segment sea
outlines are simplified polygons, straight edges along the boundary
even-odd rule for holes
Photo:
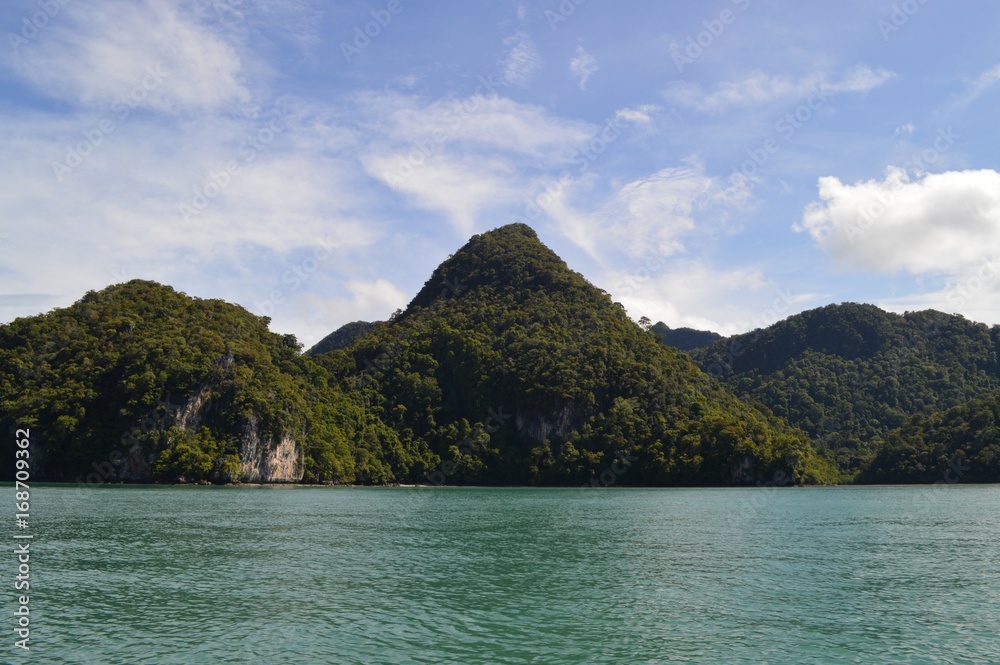
[[[3,562],[2,663],[122,664],[284,663],[377,664],[656,664],[660,663],[917,664],[1000,664],[1000,486],[941,486],[710,489],[355,487],[46,485],[32,487],[29,525],[14,527],[14,489],[5,487],[12,521]],[[30,539],[29,591],[17,591],[18,544]],[[21,596],[28,593],[30,647],[17,646]]]

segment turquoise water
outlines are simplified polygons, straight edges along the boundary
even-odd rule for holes
[[[4,557],[5,659],[17,663],[540,663],[1000,663],[1000,487],[622,490],[408,488],[44,487],[32,491],[32,650],[27,657],[13,649],[13,555]]]

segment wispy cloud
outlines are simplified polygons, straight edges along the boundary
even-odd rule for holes
[[[997,64],[983,72],[973,80],[969,82],[965,91],[958,99],[954,105],[960,109],[973,103],[993,88],[1000,82],[1000,64]]]
[[[181,14],[176,4],[161,0],[144,0],[140,2],[78,2],[66,6],[66,24],[52,25],[38,36],[39,43],[23,49],[10,65],[20,76],[43,93],[65,101],[89,107],[106,107],[125,98],[132,108],[145,108],[166,113],[189,110],[203,111],[250,103],[250,94],[242,80],[242,62],[237,50],[217,33],[200,24],[189,14]]]
[[[664,93],[667,99],[679,105],[704,113],[720,113],[736,108],[758,106],[800,98],[816,93],[827,95],[842,93],[853,93],[866,92],[879,86],[893,78],[896,74],[881,68],[873,70],[863,63],[846,72],[839,79],[831,80],[827,74],[817,74],[797,80],[779,76],[772,76],[760,71],[751,72],[746,78],[738,81],[719,83],[714,91],[707,92],[700,85],[681,81],[667,88]]]
[[[543,207],[564,233],[600,262],[611,252],[619,252],[633,261],[651,253],[666,257],[686,250],[682,239],[697,228],[696,214],[717,207],[740,207],[748,200],[749,192],[743,183],[726,186],[717,178],[707,175],[702,164],[694,163],[684,166],[667,168],[624,184],[598,209],[588,214],[575,210],[568,201],[582,183],[565,183],[557,195],[546,200]]]
[[[614,115],[616,121],[626,122],[642,126],[649,126],[653,124],[653,114],[662,110],[660,106],[646,104],[633,108],[625,108],[617,110]]]
[[[542,60],[530,36],[523,30],[504,40],[504,45],[511,47],[503,63],[504,73],[504,82],[519,87],[525,87],[530,84],[534,76],[541,67]]]
[[[569,68],[570,72],[577,80],[581,90],[585,90],[591,75],[598,71],[598,67],[597,60],[590,54],[586,52],[582,46],[577,46],[576,53],[570,63]]]

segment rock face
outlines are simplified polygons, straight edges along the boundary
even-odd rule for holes
[[[540,443],[546,440],[561,444],[568,440],[573,432],[579,428],[583,421],[582,413],[571,403],[565,405],[554,413],[540,413],[535,410],[519,409],[516,414],[516,429],[519,434],[532,441]]]
[[[287,433],[278,440],[271,438],[263,440],[259,433],[257,419],[251,416],[244,425],[240,434],[239,452],[241,475],[236,480],[254,483],[292,483],[301,481],[304,473],[302,451],[296,440]],[[194,431],[211,420],[215,405],[211,401],[212,387],[206,385],[168,413],[158,413],[146,420],[152,428],[165,429],[171,425],[185,431]],[[123,455],[114,460],[117,469],[114,478],[134,482],[150,481],[153,474],[153,464],[159,451],[155,449],[146,441],[137,441],[130,446]]]
[[[244,482],[267,483],[288,483],[299,482],[303,476],[302,454],[296,441],[286,434],[280,441],[276,442],[272,439],[263,442],[257,430],[256,418],[251,417],[245,426],[240,448],[240,458]]]

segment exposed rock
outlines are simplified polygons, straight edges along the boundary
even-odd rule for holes
[[[258,431],[256,418],[252,417],[245,424],[240,449],[240,457],[244,481],[267,483],[300,482],[304,472],[301,451],[295,440],[286,434],[277,444],[273,439],[262,441]]]
[[[568,439],[572,432],[581,426],[581,418],[573,404],[565,404],[556,414],[549,413],[529,412],[519,409],[516,414],[516,428],[518,433],[540,443],[546,440],[562,443]]]

